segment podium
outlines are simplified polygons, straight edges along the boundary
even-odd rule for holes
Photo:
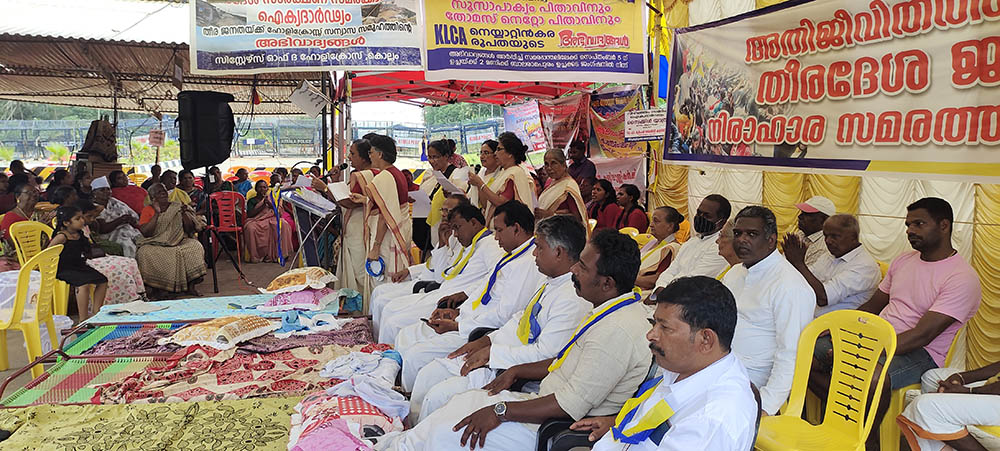
[[[298,239],[301,255],[305,266],[324,266],[320,260],[318,237],[339,214],[339,207],[316,193],[308,191],[301,194],[296,190],[289,189],[281,193],[281,198],[293,206],[293,216],[295,220],[295,234]]]

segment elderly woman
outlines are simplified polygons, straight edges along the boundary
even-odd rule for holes
[[[121,255],[132,258],[136,256],[136,242],[142,235],[136,227],[139,220],[139,215],[123,202],[113,197],[109,184],[104,176],[93,180],[91,187],[95,204],[104,208],[96,218],[95,239],[98,243],[109,242],[121,246]],[[106,248],[106,252],[113,253]]]
[[[183,292],[197,296],[195,285],[200,282],[206,272],[204,251],[200,243],[187,235],[195,229],[194,213],[189,206],[170,201],[165,187],[160,183],[150,186],[151,205],[144,207],[139,222],[139,227],[143,237],[136,241],[138,246],[136,257],[144,281],[151,289],[152,297],[161,297],[163,291],[176,293]]]
[[[275,262],[279,261],[278,246],[278,221],[281,220],[280,228],[281,250],[285,257],[290,256],[294,251],[291,225],[275,215],[275,209],[266,181],[260,179],[255,185],[256,195],[247,201],[247,212],[248,218],[244,227],[246,244],[251,262]],[[284,206],[279,198],[278,211]]]
[[[541,193],[538,199],[538,205],[534,213],[537,221],[556,214],[567,214],[577,219],[583,224],[587,223],[586,207],[577,182],[569,174],[566,159],[561,150],[555,149],[549,149],[544,156],[544,166],[551,183]]]
[[[12,192],[16,200],[16,204],[11,210],[4,214],[0,226],[0,262],[0,271],[15,270],[19,268],[16,256],[15,247],[9,233],[10,228],[14,223],[30,220],[35,210],[35,207],[38,202],[39,194],[38,190],[27,184],[22,184],[15,187]]]
[[[660,274],[669,267],[680,248],[680,243],[676,241],[675,236],[685,218],[675,208],[668,206],[662,206],[653,211],[650,232],[653,238],[640,248],[641,259],[639,272],[635,285],[644,290],[652,290]]]
[[[145,287],[136,260],[132,257],[127,257],[116,255],[106,255],[102,257],[88,259],[87,264],[103,274],[108,280],[107,292],[104,299],[103,305],[124,303],[145,298]],[[98,226],[97,218],[99,209],[95,204],[81,199],[74,204],[81,212],[87,225],[82,232],[90,240],[102,248],[107,254],[106,243],[96,239],[96,234],[92,233]]]

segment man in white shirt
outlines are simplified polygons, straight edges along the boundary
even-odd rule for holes
[[[803,243],[806,248],[805,264],[811,267],[823,258],[830,255],[824,243],[823,223],[830,217],[836,215],[836,208],[834,203],[828,198],[821,196],[813,196],[804,202],[796,205],[800,212],[797,219],[797,225],[801,235],[789,233],[785,238],[785,242],[797,239]]]
[[[512,315],[502,327],[486,336],[464,344],[445,358],[439,358],[420,369],[411,395],[411,422],[424,418],[461,392],[481,387],[495,378],[499,370],[505,370],[515,365],[534,362],[554,357],[569,340],[574,330],[590,312],[593,306],[578,295],[572,282],[570,269],[579,259],[579,255],[586,243],[586,230],[578,220],[566,215],[557,215],[542,220],[536,227],[535,265],[546,278],[535,288],[527,305],[523,310]]]
[[[721,282],[704,276],[680,278],[656,293],[657,304],[653,326],[646,336],[657,365],[664,370],[662,376],[645,382],[617,416],[589,418],[575,422],[570,429],[581,431],[591,431],[590,440],[599,440],[593,447],[594,451],[708,450],[750,450],[753,446],[758,408],[747,372],[731,349],[737,318],[737,308],[732,294]]]
[[[823,224],[824,244],[830,255],[821,258],[811,266],[806,263],[807,247],[798,237],[785,242],[784,249],[786,258],[803,276],[812,288],[816,296],[817,307],[815,313],[816,317],[834,310],[847,309],[855,309],[871,298],[881,279],[881,272],[877,262],[859,242],[859,224],[855,216],[845,215],[833,215]]]
[[[431,256],[427,262],[411,266],[404,270],[388,275],[392,283],[381,284],[374,288],[371,295],[370,308],[374,330],[379,330],[383,309],[388,302],[398,297],[426,290],[425,286],[431,283],[439,285],[443,282],[443,271],[454,263],[454,257],[457,256],[462,247],[452,230],[448,218],[451,211],[461,204],[470,202],[463,195],[453,195],[446,198],[441,208],[442,218],[439,232],[442,236],[437,247],[431,251]]]
[[[711,277],[715,277],[722,273],[729,265],[719,253],[716,241],[722,228],[729,219],[731,212],[731,205],[726,198],[718,194],[712,194],[703,199],[692,221],[692,226],[695,233],[683,244],[668,268],[662,272],[656,281],[655,287],[664,287],[677,278],[682,277],[700,275]]]
[[[485,219],[479,209],[467,203],[456,207],[450,214],[449,220],[456,236],[463,247],[453,265],[442,272],[443,281],[438,289],[428,293],[405,295],[391,300],[383,309],[381,322],[377,331],[380,343],[395,343],[396,336],[402,328],[418,322],[432,313],[441,300],[478,284],[489,275],[504,253],[493,235],[485,226]]]
[[[554,358],[511,367],[481,390],[470,390],[458,395],[408,431],[386,435],[377,445],[378,450],[465,450],[475,440],[477,450],[523,450],[535,447],[539,425],[548,419],[611,415],[619,411],[645,377],[650,367],[650,355],[643,336],[649,327],[645,312],[633,288],[640,261],[638,247],[631,238],[612,230],[602,230],[595,233],[572,268],[573,280],[577,293],[596,307]],[[516,379],[541,380],[539,393],[512,392],[507,390]]]
[[[418,322],[402,329],[396,338],[395,348],[403,357],[402,384],[405,391],[412,391],[419,370],[437,358],[444,357],[467,342],[471,332],[478,328],[499,328],[515,313],[523,310],[544,277],[537,271],[532,254],[535,250],[534,227],[534,215],[528,207],[517,201],[509,201],[497,207],[494,216],[494,235],[505,253],[490,273],[478,283],[445,298],[451,306],[439,305],[426,323]]]
[[[733,352],[747,369],[751,380],[760,389],[763,411],[769,415],[775,414],[789,395],[793,378],[798,341],[801,331],[813,318],[816,303],[813,291],[802,275],[776,250],[777,228],[775,216],[766,207],[749,206],[737,213],[733,228],[733,247],[742,264],[732,267],[721,280],[732,292],[736,300],[738,315],[738,322],[733,343]]]

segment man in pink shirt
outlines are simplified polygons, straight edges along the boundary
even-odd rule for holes
[[[874,424],[880,424],[889,404],[891,391],[920,382],[921,375],[926,371],[943,365],[949,347],[956,333],[976,313],[981,297],[981,285],[977,274],[952,246],[953,211],[949,203],[941,198],[929,197],[917,201],[907,207],[906,223],[908,240],[915,251],[903,254],[893,260],[885,277],[869,301],[860,306],[859,310],[877,314],[892,324],[897,334],[897,347],[887,373],[888,381],[884,386]],[[815,365],[810,380],[814,393],[827,394],[831,361],[829,338],[818,340],[814,356],[820,368]],[[867,441],[870,449],[878,449],[878,427],[874,427]]]

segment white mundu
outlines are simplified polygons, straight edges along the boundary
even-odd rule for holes
[[[422,419],[445,404],[454,396],[469,389],[480,388],[494,379],[498,370],[506,369],[515,365],[535,362],[553,358],[569,340],[574,330],[590,312],[593,305],[578,296],[572,282],[572,273],[567,273],[555,278],[548,278],[543,282],[544,288],[535,304],[528,304],[523,311],[515,313],[501,328],[489,334],[491,344],[488,366],[476,370],[468,376],[460,376],[460,370],[465,360],[461,357],[455,359],[441,358],[435,359],[419,371],[411,396],[411,421],[417,418]],[[536,336],[531,333],[532,320],[537,326]],[[522,321],[527,325],[526,329],[521,326]]]
[[[434,310],[439,300],[443,297],[466,290],[480,283],[483,278],[488,276],[504,252],[492,234],[483,229],[484,233],[459,252],[463,255],[458,264],[445,271],[444,280],[439,288],[429,293],[424,293],[404,295],[391,300],[383,307],[378,332],[379,342],[392,344],[401,329],[409,325],[420,322],[420,318],[429,316]]]
[[[904,410],[897,419],[912,451],[939,451],[945,449],[943,441],[960,439],[969,434],[967,426],[1000,426],[1000,396],[991,394],[937,393],[938,381],[945,380],[960,370],[952,368],[936,368],[925,372],[921,379],[921,395],[917,396]],[[980,381],[964,385],[968,387],[978,387],[988,383],[996,383],[997,375],[985,381]],[[988,449],[996,449],[989,443],[981,443]]]
[[[717,231],[711,234],[703,236],[695,233],[682,245],[673,258],[669,267],[661,273],[656,282],[655,287],[665,287],[676,278],[688,276],[705,276],[714,278],[723,272],[728,265],[727,261],[719,254],[716,242],[721,232]]]
[[[580,333],[579,337],[541,382],[538,394],[503,391],[493,397],[483,390],[470,390],[456,396],[411,429],[400,434],[387,435],[376,445],[379,450],[413,451],[418,450],[464,450],[470,447],[459,445],[463,431],[454,431],[453,427],[468,415],[483,407],[491,407],[501,401],[513,402],[542,398],[551,395],[562,410],[573,419],[616,414],[648,373],[651,355],[644,336],[650,327],[644,310],[638,302],[625,305],[597,320],[599,314],[623,303],[625,299],[633,298],[633,292],[606,301],[589,313],[595,318],[593,326]],[[483,450],[525,450],[535,447],[539,425],[509,421],[504,422],[488,433]]]
[[[469,333],[478,328],[497,328],[518,311],[522,311],[541,282],[543,277],[538,271],[532,253],[535,247],[534,239],[529,239],[502,258],[482,281],[464,291],[468,298],[459,308],[457,320],[459,330],[439,334],[424,322],[417,322],[402,329],[396,337],[395,348],[403,357],[402,384],[404,389],[411,392],[419,369],[439,357],[444,357],[468,341]],[[495,281],[488,293],[484,292],[490,280]]]
[[[663,371],[663,377],[650,396],[640,404],[629,422],[620,426],[623,433],[638,425],[640,420],[660,402],[666,402],[674,412],[669,418],[669,427],[656,444],[651,438],[631,445],[616,440],[613,431],[608,431],[593,447],[593,451],[619,451],[627,449],[633,451],[684,450],[752,450],[756,424],[757,406],[746,370],[733,354],[729,353],[724,357],[685,379],[675,383],[678,373]]]
[[[733,339],[732,351],[742,362],[755,385],[759,387],[763,410],[772,415],[780,408],[790,393],[793,378],[798,340],[801,332],[812,319],[816,304],[815,293],[804,278],[778,251],[774,251],[748,269],[743,264],[735,265],[723,277],[722,282],[732,292],[736,301],[738,320]]]
[[[455,259],[462,247],[457,238],[452,235],[447,246],[438,247],[432,250],[430,258],[427,263],[409,266],[409,280],[397,283],[387,283],[379,285],[372,291],[370,303],[370,312],[372,316],[373,329],[378,332],[384,307],[388,302],[401,296],[412,294],[414,285],[420,281],[433,281],[439,283],[443,281],[443,271],[455,263]]]

